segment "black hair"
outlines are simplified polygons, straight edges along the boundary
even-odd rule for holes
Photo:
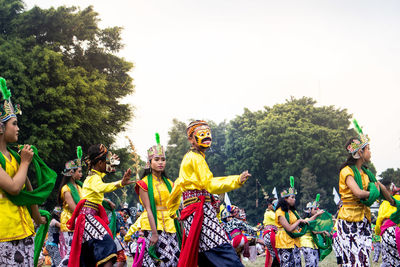
[[[58,199],[57,197],[59,205],[63,206],[63,202],[62,198],[61,193],[63,186],[67,184],[71,181],[72,177],[73,176],[66,176],[64,175],[61,181],[58,194]],[[78,168],[74,170],[74,174],[78,169],[80,168]]]
[[[107,155],[107,153],[106,153],[102,156],[98,158],[97,158],[98,156],[101,152],[100,148],[101,144],[97,144],[95,145],[91,145],[89,148],[87,153],[90,164],[89,169],[93,167],[97,162],[102,161],[106,161]]]
[[[276,210],[281,207],[282,211],[287,212],[290,210],[292,211],[296,211],[296,202],[294,206],[289,206],[286,200],[286,196],[285,198],[281,197],[282,198],[279,198],[275,211]]]
[[[351,166],[356,164],[357,160],[350,154],[345,162],[341,165],[340,170],[341,170],[347,166]],[[357,140],[361,142],[359,138],[357,137],[352,137],[346,142],[345,147],[345,148],[347,152],[347,147],[355,140]],[[365,148],[365,147],[361,149],[362,152]],[[363,166],[367,168],[367,166],[363,165]]]

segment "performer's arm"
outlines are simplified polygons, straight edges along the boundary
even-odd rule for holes
[[[139,188],[139,194],[142,201],[143,205],[147,212],[150,226],[151,228],[152,235],[150,239],[150,246],[156,244],[158,240],[158,237],[157,226],[155,223],[154,216],[157,216],[157,214],[153,215],[152,211],[148,194],[149,193],[145,191],[141,188]]]
[[[47,220],[46,217],[40,215],[40,214],[39,210],[38,205],[31,205],[32,218],[35,222],[38,225],[42,224],[46,224]],[[25,186],[26,184],[26,189],[29,191],[33,191],[33,190],[32,186],[28,177],[26,177],[26,181]]]
[[[181,186],[182,178],[178,178],[174,183],[174,185],[168,200],[167,203],[167,207],[169,211],[169,216],[172,218],[176,218],[176,212],[179,208],[181,196]]]
[[[18,195],[22,188],[25,183],[27,175],[29,164],[31,163],[33,155],[33,151],[29,145],[25,145],[21,152],[21,162],[17,172],[12,179],[5,170],[0,166],[0,188],[12,195]]]
[[[131,171],[129,168],[125,173],[122,180],[110,183],[104,183],[101,178],[100,176],[93,176],[92,181],[92,186],[91,184],[92,190],[93,190],[98,193],[106,193],[114,191],[124,186],[134,183],[136,181],[131,181],[130,178]]]
[[[69,191],[65,191],[64,194],[64,198],[66,202],[68,204],[68,208],[72,213],[75,210],[76,206],[76,204],[72,197],[71,193]]]
[[[360,189],[353,176],[349,175],[346,178],[345,182],[346,184],[355,196],[361,199],[368,199],[370,193],[367,191]]]
[[[295,222],[292,224],[291,224],[287,221],[285,217],[280,215],[278,218],[279,222],[283,227],[285,230],[289,232],[293,232],[297,227],[300,223],[309,223],[306,220],[300,219]]]

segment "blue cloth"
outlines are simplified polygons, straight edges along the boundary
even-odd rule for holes
[[[229,267],[244,267],[232,245],[225,243],[206,251],[199,253],[199,257],[198,262],[199,267],[222,267],[220,266]]]

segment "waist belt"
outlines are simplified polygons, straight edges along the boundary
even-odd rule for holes
[[[184,207],[188,206],[194,203],[201,202],[201,200],[197,197],[191,197],[193,198],[188,198],[183,201],[183,203]],[[205,196],[205,202],[211,202],[211,198],[208,194],[208,196]]]

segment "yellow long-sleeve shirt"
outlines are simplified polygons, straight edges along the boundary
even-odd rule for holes
[[[112,192],[121,187],[120,181],[109,183],[104,183],[102,179],[107,173],[102,173],[92,169],[91,172],[92,174],[86,178],[83,184],[82,189],[82,199],[85,199],[89,201],[97,204],[101,204],[104,199],[104,193]]]
[[[385,219],[389,219],[392,214],[397,211],[397,208],[392,206],[391,206],[389,202],[385,200],[386,201],[383,201],[379,208],[377,220],[376,219],[375,233],[376,235],[380,235],[381,229],[382,224]],[[394,197],[396,200],[400,200],[400,195],[394,195]]]
[[[18,206],[12,203],[7,197],[4,191],[0,188],[0,209],[1,213],[0,226],[0,242],[5,242],[14,240],[18,240],[26,238],[35,234],[33,222],[31,217],[26,206]],[[14,177],[18,170],[19,165],[15,158],[11,154],[11,161],[5,156],[4,156],[6,163],[6,168],[5,170],[10,177]]]
[[[206,190],[212,194],[220,194],[228,192],[241,186],[239,175],[235,175],[223,177],[214,177],[207,164],[204,155],[190,150],[184,157],[182,161],[179,174],[179,178],[175,181],[174,186],[168,201],[167,202],[167,206],[169,211],[169,215],[173,218],[180,205],[180,200],[182,192],[193,190]]]
[[[131,239],[131,237],[136,231],[141,230],[141,224],[140,224],[142,220],[143,212],[135,222],[133,225],[131,225],[127,233],[124,238],[124,241],[129,242]]]
[[[276,225],[275,222],[275,212],[272,210],[268,210],[268,209],[265,211],[263,223],[264,226],[269,225]]]

